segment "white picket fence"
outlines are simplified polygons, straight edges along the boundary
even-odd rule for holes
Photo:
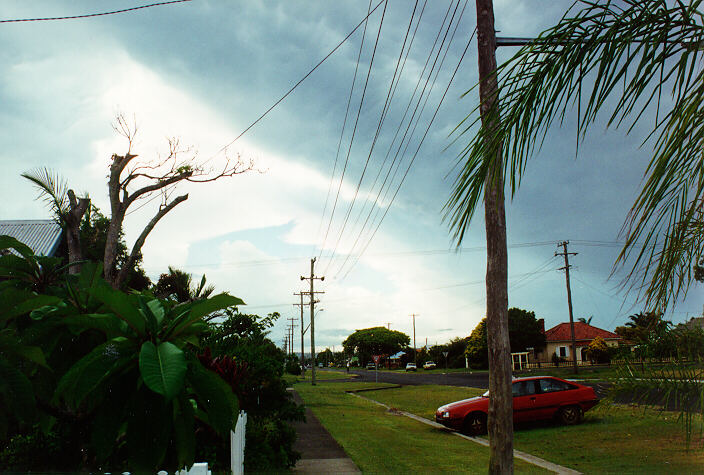
[[[231,471],[233,475],[240,475],[244,473],[244,464],[245,438],[247,419],[247,413],[243,411],[240,411],[235,431],[231,431],[230,436]]]
[[[247,413],[244,411],[240,411],[235,431],[230,431],[230,453],[231,471],[233,475],[242,475],[244,472],[244,460],[245,438],[247,419]],[[190,470],[180,470],[177,475],[211,475],[207,462],[195,463]]]

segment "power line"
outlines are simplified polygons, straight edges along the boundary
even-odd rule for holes
[[[346,169],[350,156],[358,126],[359,121],[366,94],[367,89],[372,70],[375,57],[382,29],[388,3],[386,2],[384,8],[372,54],[370,62],[357,113],[345,161],[345,169]],[[336,243],[331,254],[334,255],[343,233],[352,207],[357,198],[361,183],[360,179],[350,206]],[[335,206],[338,200],[344,177],[344,168],[343,170],[343,176],[340,181],[335,201]],[[330,223],[328,227],[328,232],[334,216],[335,207],[334,205],[330,218]],[[369,160],[368,158],[361,176],[363,177]],[[325,271],[329,268],[329,264]],[[324,242],[321,247],[324,247]]]
[[[399,66],[403,57],[403,53],[406,48],[406,44],[408,40],[409,33],[414,21],[418,4],[418,0],[416,0],[404,39],[399,55],[386,99],[384,104],[375,136],[371,145],[369,155],[371,155],[377,140],[380,134],[380,131],[393,99],[396,89],[405,66],[408,55],[412,46],[415,35],[427,2],[426,0],[420,13],[417,24],[412,37],[404,60],[399,71]],[[320,247],[320,252],[319,257],[321,257],[323,252],[325,243],[327,239],[330,226],[328,226],[328,230]],[[379,175],[378,173],[371,188],[373,189]],[[356,227],[359,217],[353,226]],[[382,165],[379,170],[379,174],[383,167]],[[326,209],[324,207],[323,218]],[[332,214],[331,216],[330,225],[332,221]],[[339,152],[339,143],[338,145],[338,154]],[[349,109],[349,100],[348,107]],[[327,198],[326,205],[327,207]],[[331,178],[332,185],[332,177]]]
[[[349,112],[360,61],[366,36],[367,22],[365,24],[361,40],[353,77],[347,102],[345,114],[338,144],[332,173],[321,218],[317,235],[320,235],[332,188],[339,158],[340,151]],[[321,248],[320,253],[318,257],[320,258],[322,254],[324,244],[327,239],[330,227],[328,226]],[[344,176],[347,162],[346,161],[340,180],[340,187]],[[368,13],[371,8],[372,0],[369,1]],[[334,213],[334,207],[330,218]],[[337,202],[337,197],[336,195],[335,206]],[[339,187],[338,189],[338,197],[339,195]]]
[[[409,172],[412,166],[415,161],[427,135],[437,115],[449,89],[471,43],[476,31],[476,29],[470,37],[453,73],[431,119],[428,124],[424,133],[417,146],[416,150],[409,163],[404,174],[399,182],[394,194],[377,225],[366,244],[359,255],[363,255],[369,245],[372,241],[374,237],[395,199]],[[343,278],[347,276],[353,267],[355,266],[359,259],[357,259],[346,272]],[[338,274],[342,271],[342,267],[338,272]],[[467,2],[464,3],[466,8]],[[441,63],[444,62],[445,56]],[[450,43],[453,41],[451,37]],[[435,81],[432,82],[434,86]],[[454,37],[454,31],[452,36]],[[449,43],[448,48],[449,51]]]
[[[218,267],[222,266],[227,267],[251,267],[308,261],[309,257],[286,257],[267,259],[227,262],[196,263],[181,265],[180,268]],[[371,257],[401,257],[418,256],[423,257],[428,256],[448,254],[458,254],[485,251],[487,246],[477,246],[473,247],[421,250],[389,252],[379,252],[367,254]],[[512,244],[508,245],[509,249],[525,248],[530,247],[554,246],[556,241],[541,241],[539,242],[531,242]],[[334,259],[343,259],[343,256],[339,256]]]
[[[0,23],[11,23],[28,22],[47,21],[64,20],[88,18],[119,14],[153,7],[188,2],[192,0],[171,0],[173,1],[168,1],[149,4],[130,8],[106,12],[69,16],[19,19],[0,20]]]
[[[234,139],[226,145],[221,148],[215,155],[206,161],[206,162],[212,159],[216,155],[222,152],[238,140],[267,115],[302,83],[320,66],[346,42],[357,30],[376,10],[379,6],[387,0],[381,0],[358,24],[345,38],[341,41],[322,59],[306,74],[279,99],[245,129]]]
[[[436,36],[435,40],[428,54],[425,64],[416,84],[416,87],[409,101],[409,103],[399,125],[396,136],[394,138],[394,142],[399,130],[402,126],[408,111],[412,103],[419,86],[422,81],[424,74],[428,64],[429,64],[438,41],[442,33],[445,28],[445,22],[446,22],[450,12],[452,9],[452,4],[455,2],[451,2],[445,14],[445,16]],[[436,56],[436,60],[433,64],[429,73],[422,91],[418,99],[413,115],[412,115],[401,142],[399,145],[399,150],[402,145],[405,138],[408,132],[411,122],[412,122],[418,107],[421,101],[435,65],[437,61],[437,55],[439,55],[442,47],[442,44],[438,51]],[[341,239],[342,233],[341,232],[336,243],[332,253],[331,258],[335,253]],[[388,154],[393,147],[393,141],[389,150],[389,151],[384,159],[384,164],[388,158]],[[332,262],[331,260],[326,268],[326,273],[329,268]],[[349,210],[351,210],[354,205],[354,199],[351,204]],[[360,230],[360,234],[363,232],[364,226],[363,224],[363,228]],[[449,30],[451,23],[447,26],[449,32]],[[397,152],[394,161],[398,155],[398,150]],[[345,222],[346,226],[347,219],[346,217]],[[340,271],[338,270],[337,275]],[[384,166],[382,162],[382,167]],[[380,189],[380,194],[382,190]],[[391,169],[390,167],[389,173]],[[388,171],[387,176],[388,178]],[[393,162],[392,165],[393,168]],[[344,231],[344,225],[343,228]]]

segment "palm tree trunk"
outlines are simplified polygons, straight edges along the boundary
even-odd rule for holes
[[[511,386],[510,347],[508,332],[507,252],[501,147],[486,147],[494,156],[485,159],[493,165],[489,168],[485,181],[484,203],[485,207],[485,225],[487,245],[487,268],[486,281],[487,303],[487,337],[490,377],[489,383],[490,397],[488,428],[490,440],[490,460],[489,473],[505,474],[513,472],[513,404]],[[500,120],[499,111],[493,107],[498,95],[498,85],[496,73],[496,43],[492,0],[476,0],[478,49],[480,109],[482,127],[488,131],[495,130]],[[491,137],[491,132],[484,137]]]

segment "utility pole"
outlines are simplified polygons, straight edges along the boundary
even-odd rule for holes
[[[487,297],[487,340],[489,355],[489,389],[492,396],[489,403],[488,428],[490,447],[489,474],[510,474],[514,472],[513,453],[513,434],[512,381],[508,327],[507,250],[503,167],[504,163],[502,140],[498,138],[498,144],[492,141],[501,120],[497,103],[499,96],[496,55],[497,46],[493,4],[493,0],[476,0],[480,117],[487,154],[483,159],[489,164],[484,181],[484,204],[487,247],[486,293]]]
[[[390,330],[390,328],[391,322],[387,322],[387,329]]]
[[[290,327],[290,342],[291,340],[290,354],[293,355],[294,353],[293,343],[294,339],[294,331],[297,326],[295,323],[296,318],[288,318],[287,320],[291,322]]]
[[[314,283],[315,279],[323,281],[325,276],[320,277],[316,277],[314,273],[314,265],[317,258],[311,258],[311,264],[310,277],[300,276],[301,280],[310,280],[310,290],[308,293],[310,296],[310,319],[311,341],[311,352],[312,365],[311,379],[312,385],[316,384],[315,380],[316,370],[315,352],[314,325],[314,305],[318,302],[315,298],[315,293],[325,293],[320,291],[314,291]]]
[[[565,266],[559,269],[565,269],[568,306],[570,323],[572,350],[573,369],[575,374],[578,374],[578,370],[577,359],[575,334],[571,296],[571,292],[569,272],[570,267],[569,260],[569,255],[577,255],[577,253],[568,253],[567,248],[569,241],[563,241],[557,245],[563,247],[563,253],[555,253],[555,257],[559,255],[564,257]]]
[[[301,339],[301,366],[302,374],[305,374],[305,370],[304,347],[304,335],[306,330],[304,326],[304,320],[303,309],[304,305],[303,300],[304,292],[300,292],[298,293],[293,293],[300,296],[300,304],[292,304],[295,306],[300,306],[300,317]]]
[[[415,317],[419,315],[417,314],[411,314],[411,315],[413,319],[413,333],[414,353],[414,363],[417,367],[417,357],[416,340],[415,321]]]

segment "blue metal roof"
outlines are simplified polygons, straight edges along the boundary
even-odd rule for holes
[[[57,249],[60,243],[62,233],[62,229],[59,224],[52,220],[0,220],[0,235],[8,235],[16,239],[30,247],[36,255],[53,256]]]

